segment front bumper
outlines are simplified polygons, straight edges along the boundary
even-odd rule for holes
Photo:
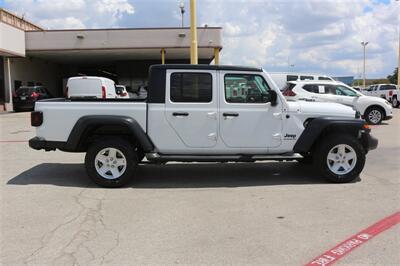
[[[393,118],[393,115],[391,114],[386,116],[385,116],[384,120],[389,120]]]
[[[363,141],[363,145],[367,152],[368,151],[373,150],[377,148],[378,144],[378,139],[374,137],[368,133],[366,134],[364,134]]]

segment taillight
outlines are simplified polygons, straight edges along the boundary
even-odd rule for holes
[[[16,98],[17,96],[16,92],[15,91],[12,93],[12,97]]]
[[[127,96],[127,92],[124,92],[120,95],[124,97]]]
[[[36,127],[37,127],[41,125],[42,125],[43,121],[43,113],[40,111],[35,111],[31,112],[31,126]]]
[[[389,96],[392,96],[393,95],[393,91],[391,89],[389,92]]]
[[[296,96],[296,93],[291,90],[288,89],[286,90],[281,93],[285,96],[287,96],[291,97]]]
[[[106,97],[106,90],[105,86],[102,86],[102,98],[105,99]]]
[[[38,98],[39,96],[39,94],[35,92],[31,92],[33,93],[29,96],[32,98]]]

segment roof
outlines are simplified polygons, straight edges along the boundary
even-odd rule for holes
[[[34,30],[39,31],[43,30],[43,28],[31,22],[24,19],[24,16],[19,16],[5,9],[0,7],[0,21],[4,23],[8,24],[16,28],[26,31],[30,31]]]
[[[243,71],[262,72],[262,68],[250,67],[243,66],[221,65],[213,65],[199,64],[195,65],[189,64],[159,64],[157,65],[153,65],[149,68],[152,69],[172,69],[193,70],[218,70],[239,71]]]
[[[298,72],[277,72],[273,71],[271,72],[267,70],[270,75],[277,74],[292,75],[305,76],[309,75],[307,76],[316,76],[327,77],[331,77],[331,76],[324,74],[314,73]]]
[[[335,80],[334,81],[330,80],[298,80],[294,81],[288,81],[287,83],[299,83],[316,84],[343,84],[343,82]]]

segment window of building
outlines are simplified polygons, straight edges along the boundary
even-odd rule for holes
[[[246,74],[228,74],[224,76],[225,92],[225,98],[228,103],[266,103],[271,101],[270,89],[268,85],[262,76],[258,75]]]
[[[171,101],[176,102],[212,102],[212,75],[208,73],[172,73],[170,79],[170,97]]]

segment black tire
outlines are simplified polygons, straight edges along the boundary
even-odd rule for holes
[[[365,164],[365,158],[366,154],[364,149],[360,142],[354,137],[349,135],[337,134],[339,135],[329,135],[322,140],[317,146],[315,150],[314,162],[314,166],[328,181],[336,183],[345,183],[350,182],[357,178],[363,169]],[[340,144],[344,144],[350,146],[354,151],[356,155],[356,160],[355,164],[350,172],[342,174],[334,173],[328,166],[328,162],[327,158],[330,151],[335,147]],[[329,164],[332,165],[333,161],[329,161]],[[337,170],[344,169],[344,168],[340,168]]]
[[[93,143],[89,148],[86,153],[85,160],[85,165],[87,173],[90,179],[95,183],[103,187],[112,188],[121,187],[125,185],[130,181],[134,174],[138,161],[133,145],[129,142],[121,138],[103,138]],[[125,156],[126,163],[126,167],[121,176],[113,179],[109,179],[102,176],[96,169],[95,164],[99,162],[96,162],[96,157],[101,150],[111,148],[119,150],[118,154]],[[118,159],[124,159],[121,157],[117,159],[117,155],[114,162]],[[109,175],[112,173],[108,170]],[[100,163],[100,168],[103,165]]]
[[[397,98],[398,97],[393,97],[392,100],[392,107],[395,108],[399,107],[399,102]]]
[[[364,116],[367,123],[373,125],[377,125],[381,123],[385,116],[385,115],[384,111],[381,108],[373,106],[367,109]],[[377,120],[371,119],[370,115],[374,113],[378,115],[377,111],[378,113],[379,111],[379,116],[381,117]]]

